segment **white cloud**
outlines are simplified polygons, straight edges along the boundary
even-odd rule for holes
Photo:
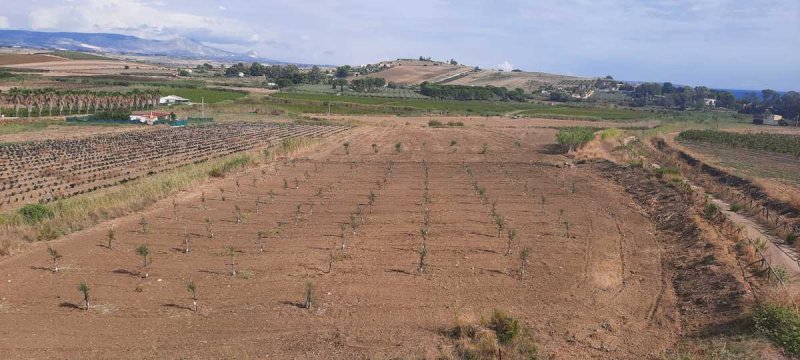
[[[218,5],[218,9],[224,11],[228,9],[224,6],[220,5],[219,7]]]
[[[148,38],[163,39],[175,38],[180,36],[220,44],[252,44],[260,40],[260,36],[256,34],[266,32],[240,20],[223,17],[204,16],[174,11],[167,13],[162,9],[154,8],[151,3],[145,3],[139,0],[80,0],[73,3],[37,8],[31,11],[29,16],[31,28],[37,30],[66,30],[80,32],[95,32],[102,31],[122,33]]]
[[[512,64],[507,61],[507,60],[502,63],[497,65],[497,68],[501,70],[510,72],[511,71],[514,69]]]
[[[0,16],[0,29],[10,28],[8,27],[10,27],[9,23],[8,18],[4,16]]]

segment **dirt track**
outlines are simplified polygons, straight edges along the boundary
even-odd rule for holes
[[[249,170],[247,174],[210,182],[177,197],[179,220],[175,220],[170,199],[144,214],[151,232],[138,235],[140,214],[113,221],[117,239],[113,251],[103,246],[110,223],[71,235],[52,244],[62,255],[62,271],[54,274],[43,243],[25,254],[0,261],[0,339],[0,351],[10,358],[342,358],[435,357],[445,340],[441,333],[460,314],[484,315],[496,308],[505,309],[535,331],[541,355],[557,354],[558,359],[615,358],[639,359],[660,353],[676,339],[678,317],[671,288],[662,281],[661,256],[654,227],[621,188],[588,169],[553,167],[564,158],[543,153],[544,146],[552,141],[555,129],[524,130],[503,128],[434,129],[402,126],[356,128],[315,150],[296,155],[296,160]],[[504,256],[506,240],[497,236],[488,205],[475,196],[464,165],[465,161],[497,209],[520,234],[511,257]],[[416,273],[422,218],[422,159],[430,163],[431,224],[427,273]],[[366,210],[364,224],[346,235],[347,251],[340,253],[341,227],[372,189],[378,195],[372,211]],[[307,279],[313,281],[318,299],[313,312],[298,308]],[[76,285],[84,279],[92,286],[92,307],[88,312],[74,308],[82,301]],[[142,259],[133,250],[140,244],[148,244],[153,255],[146,280],[140,277]],[[516,272],[522,247],[533,250],[527,275],[521,280]],[[266,253],[258,252],[257,233],[281,225],[282,235],[266,239]],[[200,311],[193,314],[186,284],[191,279],[197,283]],[[234,245],[237,277],[230,277],[225,245]],[[184,227],[190,236],[190,254],[182,253]],[[244,209],[245,223],[235,224],[235,205]],[[212,218],[213,239],[207,237],[204,218]],[[340,258],[326,274],[330,253]],[[200,193],[205,192],[207,210],[202,210]],[[380,188],[390,161],[395,165]],[[344,155],[344,141],[350,141],[350,155]],[[572,223],[568,239],[563,221]],[[488,154],[479,154],[482,144],[488,144]],[[266,202],[256,214],[256,199]],[[402,142],[402,153],[393,150],[396,142]],[[226,201],[221,201],[219,188],[224,188]],[[546,199],[542,212],[540,195]],[[237,178],[242,188],[237,196]]]

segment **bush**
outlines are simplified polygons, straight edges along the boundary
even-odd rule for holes
[[[443,123],[437,120],[431,120],[428,122],[428,126],[431,127],[441,127]]]
[[[797,242],[798,235],[793,233],[791,233],[786,236],[786,240],[785,238],[787,244],[792,245],[796,242]]]
[[[586,127],[568,127],[559,129],[556,135],[556,139],[559,145],[565,148],[579,148],[594,139],[594,135],[595,129]]]
[[[488,322],[487,326],[495,332],[500,343],[505,344],[510,344],[519,333],[520,327],[518,320],[513,318],[502,310],[494,310],[491,317]]]
[[[53,211],[47,207],[41,204],[28,204],[19,209],[18,212],[22,217],[25,222],[29,224],[36,224],[42,221],[53,217]]]
[[[796,356],[800,355],[800,315],[793,309],[776,305],[762,305],[755,309],[752,316],[753,324],[756,332],[768,338],[787,352]]]
[[[743,209],[742,205],[738,203],[735,203],[731,205],[729,210],[732,212],[736,212],[737,213]]]
[[[707,203],[705,207],[703,213],[704,217],[709,220],[713,219],[719,211],[719,207],[713,203]]]

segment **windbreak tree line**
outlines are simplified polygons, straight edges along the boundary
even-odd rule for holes
[[[37,116],[48,116],[69,114],[94,113],[101,111],[115,113],[140,109],[153,109],[159,104],[160,94],[158,90],[141,90],[137,89],[127,92],[99,91],[73,90],[59,90],[51,88],[31,89],[12,88],[6,92],[0,92],[0,114],[5,109],[14,109],[9,113],[18,118],[21,111],[26,117]]]
[[[467,101],[470,100],[490,100],[513,101],[524,101],[528,99],[528,95],[520,87],[510,91],[504,87],[485,86],[485,87],[455,85],[442,85],[423,82],[420,86],[420,94],[438,99],[455,100]]]

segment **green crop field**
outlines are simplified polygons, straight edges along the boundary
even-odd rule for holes
[[[272,94],[270,100],[273,104],[290,112],[303,113],[323,113],[328,111],[328,104],[331,104],[331,113],[347,115],[362,114],[389,114],[408,115],[431,114],[476,115],[515,115],[559,119],[600,120],[609,120],[626,121],[662,118],[664,114],[628,109],[615,109],[558,105],[554,106],[541,104],[516,102],[439,100],[424,98],[413,99],[397,97],[393,98],[372,96],[337,95],[333,93],[292,91]]]
[[[414,99],[425,99],[427,97],[416,92],[410,89],[404,89],[380,88],[373,92],[356,92],[346,88],[343,95],[350,96],[370,97],[389,98]],[[288,89],[289,92],[323,94],[329,94],[333,95],[339,92],[339,89],[335,90],[329,85],[317,85],[301,84]]]

